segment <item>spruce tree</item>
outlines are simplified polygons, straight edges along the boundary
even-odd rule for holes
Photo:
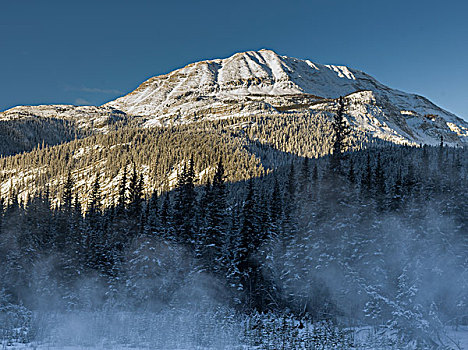
[[[299,182],[299,187],[301,196],[308,197],[309,193],[310,176],[309,162],[309,158],[308,157],[304,157],[301,168]]]
[[[293,236],[295,235],[297,227],[297,219],[296,215],[297,205],[296,180],[296,175],[295,166],[293,162],[291,162],[288,177],[286,184],[286,188],[284,196],[284,203],[283,210],[284,214],[283,225],[284,242],[290,241]]]
[[[118,194],[117,207],[117,211],[119,215],[123,214],[127,205],[127,165],[125,165],[123,171],[121,179],[119,183]]]
[[[87,216],[94,217],[100,214],[101,214],[102,204],[102,198],[101,194],[99,178],[99,174],[97,174],[93,183],[90,195],[88,201],[87,212]]]
[[[246,308],[252,310],[256,306],[259,301],[258,290],[260,286],[259,280],[260,268],[257,259],[257,251],[261,241],[259,235],[259,225],[257,197],[253,184],[253,180],[249,180],[247,184],[247,194],[242,207],[240,234],[240,239],[238,249],[238,263],[237,267],[239,272],[240,283],[245,294]]]
[[[160,226],[159,205],[159,199],[157,193],[153,192],[146,206],[147,210],[147,215],[146,213],[147,220],[147,224],[145,230],[147,234],[152,236],[160,234],[160,230],[159,224]]]
[[[67,174],[67,178],[66,181],[64,185],[62,199],[61,204],[64,210],[69,213],[71,212],[73,196],[73,192],[74,182],[71,173],[70,169]]]
[[[272,226],[272,235],[274,240],[278,239],[281,235],[282,222],[283,214],[283,202],[282,195],[278,180],[275,175],[273,189],[270,201],[271,205],[270,206],[270,215]]]
[[[160,223],[161,233],[163,237],[167,239],[170,238],[175,238],[171,236],[174,234],[173,233],[173,224],[171,218],[172,220],[171,203],[170,196],[168,192],[166,192],[163,199],[160,212]]]
[[[104,238],[102,216],[102,197],[99,179],[99,174],[97,174],[93,183],[90,195],[88,201],[88,205],[86,213],[86,226],[84,231],[85,241],[85,264],[88,269],[97,270],[102,266],[102,242]]]
[[[257,247],[255,244],[257,241],[258,230],[257,203],[257,198],[253,184],[253,180],[249,180],[247,183],[247,194],[242,207],[240,234],[240,244],[239,251],[241,258],[241,271],[248,273],[251,267],[249,264],[249,259],[256,251]]]
[[[355,176],[354,163],[353,159],[350,159],[348,172],[347,177],[348,180],[351,185],[354,185],[356,180]]]
[[[346,150],[346,146],[347,139],[351,131],[344,117],[344,111],[345,103],[343,97],[340,97],[338,103],[339,104],[337,113],[335,115],[333,122],[334,139],[333,144],[333,150],[331,160],[331,167],[333,171],[340,173],[342,172],[341,164],[343,156],[342,153]]]
[[[444,169],[443,169],[445,161],[444,150],[444,139],[442,135],[440,137],[440,141],[438,151],[438,159],[437,157],[439,170],[442,174]]]
[[[318,175],[318,170],[317,165],[315,162],[314,167],[312,173],[311,192],[311,198],[313,201],[317,201],[318,199],[319,193],[319,188],[318,184],[319,180]]]
[[[386,203],[385,202],[386,198],[386,194],[385,177],[381,162],[381,156],[378,152],[377,158],[377,162],[374,173],[374,181],[375,185],[374,190],[376,203],[378,212],[381,212],[385,210]]]
[[[60,209],[57,214],[58,218],[58,227],[56,233],[57,237],[56,238],[59,250],[62,251],[65,247],[66,242],[70,237],[72,228],[72,209],[73,191],[74,183],[70,171],[68,171],[67,177],[66,181],[64,185]]]
[[[212,193],[211,182],[209,179],[206,184],[203,188],[203,193],[202,191],[201,197],[198,204],[197,219],[197,226],[200,227],[206,228],[207,226],[207,221],[208,209],[209,205],[212,201]],[[200,235],[204,235],[206,233],[202,232],[199,232]]]
[[[188,165],[184,164],[182,171],[179,173],[178,180],[175,192],[175,201],[173,211],[173,222],[176,233],[180,242],[183,242],[191,246],[195,243],[194,230],[194,220],[196,216],[196,193],[194,187],[194,165],[193,158],[191,158]]]
[[[129,233],[131,237],[133,237],[141,233],[143,226],[142,219],[143,211],[142,213],[143,191],[143,176],[137,172],[135,164],[133,167],[132,177],[131,175],[128,191],[128,218],[130,225],[130,229]]]
[[[226,220],[227,214],[226,190],[225,186],[224,167],[221,158],[217,165],[216,170],[207,200],[206,228],[202,242],[203,242],[204,250],[203,254],[215,269],[224,259],[222,249],[225,243],[227,234],[227,224]]]
[[[361,190],[364,197],[369,197],[371,193],[373,185],[373,180],[372,182],[373,176],[370,154],[371,153],[367,152],[366,165],[364,172],[361,177]]]
[[[4,200],[0,195],[0,235],[2,234],[3,224],[4,207]]]
[[[391,193],[390,204],[389,203],[390,210],[397,212],[400,208],[402,199],[402,180],[401,167],[400,167],[397,172],[396,179],[395,179],[391,189]]]

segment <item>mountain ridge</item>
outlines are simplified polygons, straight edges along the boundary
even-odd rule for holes
[[[212,59],[192,63],[168,73],[147,79],[131,92],[101,106],[65,106],[57,105],[43,106],[19,106],[0,113],[0,121],[14,119],[23,115],[51,117],[58,108],[67,110],[56,114],[61,118],[66,118],[67,112],[71,119],[78,119],[80,125],[99,133],[108,132],[107,122],[112,123],[112,119],[138,120],[137,125],[148,127],[191,123],[197,121],[256,115],[281,115],[286,117],[291,113],[327,113],[331,118],[336,109],[338,96],[345,96],[346,106],[345,111],[348,122],[356,130],[387,141],[402,144],[438,144],[442,137],[447,145],[462,146],[468,142],[468,122],[439,107],[424,97],[390,88],[364,72],[341,65],[323,65],[308,60],[279,55],[270,49],[240,52],[223,59]],[[90,108],[88,115],[82,111]]]
[[[384,115],[370,128],[363,128],[375,135],[374,129],[380,125],[388,126],[388,131],[376,133],[388,140],[395,140],[392,130],[406,130],[399,139],[400,143],[420,143],[437,144],[443,135],[448,143],[460,145],[465,143],[468,138],[468,124],[457,116],[437,106],[424,97],[390,88],[382,84],[366,73],[340,65],[324,65],[305,60],[279,55],[271,50],[263,49],[259,51],[249,51],[238,53],[224,59],[217,59],[195,62],[167,74],[153,77],[145,81],[131,93],[104,104],[131,114],[143,115],[149,118],[147,125],[157,124],[164,125],[174,122],[189,122],[201,118],[218,118],[252,114],[273,114],[293,110],[307,110],[309,106],[319,104],[320,101],[354,94],[363,91],[372,91],[376,103],[382,107]],[[354,104],[366,103],[354,98]],[[398,129],[398,124],[407,124]],[[439,117],[438,122],[430,123]],[[355,123],[358,128],[363,126]],[[350,110],[356,110],[355,106]]]

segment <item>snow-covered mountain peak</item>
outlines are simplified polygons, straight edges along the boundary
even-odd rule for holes
[[[201,119],[225,118],[245,115],[299,113],[307,113],[316,112],[318,108],[331,108],[331,104],[326,102],[342,96],[348,96],[347,100],[351,123],[355,123],[357,128],[368,132],[375,136],[395,140],[395,132],[401,142],[438,144],[441,135],[454,144],[464,144],[468,138],[468,123],[435,105],[423,97],[389,88],[364,72],[341,65],[325,65],[306,60],[281,55],[269,49],[236,53],[227,58],[207,60],[194,63],[164,75],[154,77],[144,82],[134,91],[105,105],[124,111],[128,114],[149,117],[148,125],[162,125],[174,123],[186,123]],[[386,131],[375,132],[382,125],[386,125]]]
[[[220,95],[245,96],[259,94],[277,96],[297,94],[312,94],[325,98],[333,98],[363,89],[363,85],[357,85],[356,73],[363,73],[351,70],[345,66],[323,65],[317,64],[310,61],[282,56],[271,50],[263,49],[259,51],[248,51],[235,54],[227,58],[202,61],[190,64],[168,74],[152,78],[142,84],[132,93],[108,104],[112,106],[121,106],[129,112],[150,116],[153,112],[149,105],[159,106],[163,101],[166,106],[172,97],[178,98],[182,95],[187,96],[216,96]]]
[[[402,143],[418,143],[438,144],[442,135],[446,142],[455,145],[465,145],[468,141],[468,123],[449,112],[437,106],[424,97],[389,88],[364,72],[342,65],[327,65],[316,63],[311,60],[283,56],[270,49],[241,52],[223,59],[213,59],[192,63],[166,74],[150,78],[130,93],[100,107],[88,106],[22,106],[0,113],[0,121],[22,118],[43,117],[73,120],[80,129],[107,132],[108,125],[120,120],[135,120],[148,126],[188,123],[204,119],[214,119],[256,115],[275,115],[327,113],[331,116],[336,110],[336,98],[345,96],[348,121],[356,128],[373,136]]]

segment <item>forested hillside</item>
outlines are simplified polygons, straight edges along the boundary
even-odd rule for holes
[[[39,106],[19,106],[0,113],[0,156],[7,156],[30,151],[39,147],[52,146],[95,134],[107,133],[117,129],[141,124],[141,118],[135,117],[129,118],[125,113],[111,108],[88,106],[54,105],[41,105]]]
[[[206,184],[215,171],[214,165],[221,156],[225,164],[226,178],[229,182],[242,180],[268,173],[280,166],[287,164],[296,156],[319,157],[331,152],[333,141],[333,130],[330,116],[325,114],[316,115],[291,115],[286,119],[276,116],[248,117],[196,123],[169,127],[137,128],[126,127],[110,133],[95,135],[53,147],[46,147],[11,157],[0,158],[0,192],[4,198],[19,195],[21,200],[26,200],[27,196],[49,187],[54,198],[58,198],[69,171],[78,188],[78,195],[82,205],[86,206],[94,177],[99,174],[101,186],[114,194],[106,197],[105,205],[112,203],[116,193],[112,192],[122,175],[125,167],[135,166],[145,179],[145,194],[149,195],[154,189],[160,193],[174,187],[177,175],[183,163],[193,156],[197,185]],[[360,149],[369,142],[365,135],[355,133],[348,140],[349,148]]]
[[[358,342],[354,338],[334,330],[336,326],[384,326],[393,336],[381,342],[401,348],[416,343],[423,347],[454,346],[444,331],[446,326],[466,324],[468,286],[467,279],[467,150],[444,147],[409,147],[376,145],[363,150],[313,159],[285,154],[283,160],[268,172],[259,170],[260,162],[239,164],[234,153],[215,144],[206,143],[208,156],[202,151],[193,155],[188,148],[179,150],[182,159],[173,190],[149,192],[139,157],[121,159],[122,173],[113,191],[101,185],[104,175],[90,171],[93,184],[85,206],[77,199],[80,190],[70,172],[61,186],[59,202],[49,187],[20,203],[13,198],[3,202],[0,251],[1,262],[2,305],[16,311],[9,314],[28,319],[27,310],[60,310],[64,312],[107,310],[142,310],[154,312],[182,307],[192,310],[205,303],[255,317],[245,326],[246,342],[267,341],[254,329],[274,326],[270,316],[255,319],[257,313],[288,314],[303,325],[326,321],[333,325],[319,329],[339,342]],[[129,140],[142,140],[159,134],[154,129],[145,135],[138,131],[128,131]],[[173,129],[172,135],[186,135],[186,144],[198,145],[199,139],[181,129]],[[6,158],[4,165],[28,163],[38,156]],[[195,184],[196,169],[214,169],[201,183]],[[241,170],[258,168],[260,173],[245,175],[235,171],[237,166]],[[25,337],[34,337],[34,325],[23,329]],[[64,145],[44,151],[62,155]],[[110,136],[99,136],[97,144],[103,144]],[[68,173],[65,166],[55,174]],[[262,147],[258,146],[253,154],[261,154]],[[256,145],[245,144],[244,151]],[[14,330],[9,336],[21,337]]]
[[[11,121],[6,121],[0,120],[0,156],[8,156],[27,151],[46,145],[53,145],[74,140],[87,134],[74,127],[73,123],[58,119],[53,119],[45,121],[40,119],[27,119]]]

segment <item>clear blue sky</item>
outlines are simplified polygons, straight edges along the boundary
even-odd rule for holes
[[[102,104],[132,90],[149,77],[168,72],[192,62],[204,59],[226,57],[236,52],[268,48],[287,56],[310,59],[318,63],[342,64],[365,71],[386,85],[425,96],[437,104],[468,120],[468,2],[463,0],[455,1],[411,1],[358,1],[325,0],[319,1],[234,0],[228,1],[158,1],[82,0],[78,1],[50,0],[0,0],[0,110],[23,104],[67,103],[74,104]]]

